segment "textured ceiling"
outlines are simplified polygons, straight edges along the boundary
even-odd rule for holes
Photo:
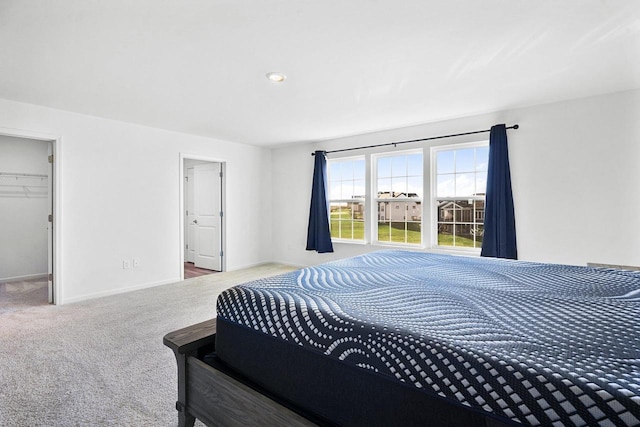
[[[88,1],[0,0],[0,98],[20,101],[166,129],[258,145],[269,145],[326,139],[604,93],[640,88],[640,0],[485,0],[481,1],[299,0],[187,0],[183,1],[133,0]],[[288,77],[282,85],[269,81],[264,75],[272,71],[281,71]]]

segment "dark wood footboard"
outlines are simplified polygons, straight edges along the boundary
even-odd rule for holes
[[[216,318],[166,334],[163,340],[164,344],[173,350],[177,361],[178,377],[178,398],[176,405],[180,427],[192,427],[197,419],[209,426],[317,426],[313,422],[261,393],[261,388],[249,381],[239,381],[231,376],[233,372],[223,367],[216,369],[203,361],[204,356],[215,351],[216,327]],[[508,420],[504,423],[486,415],[481,423],[482,427],[505,427],[516,424]],[[467,412],[471,409],[451,406],[451,411]],[[433,398],[425,396],[425,403]],[[301,413],[305,413],[304,409],[296,407]]]
[[[216,319],[213,319],[166,334],[163,340],[164,344],[173,350],[176,358],[178,371],[178,398],[176,405],[180,427],[193,427],[196,418],[208,426],[256,426],[260,425],[287,426],[315,426],[312,422],[236,380],[206,364],[200,358],[206,353],[215,350]]]

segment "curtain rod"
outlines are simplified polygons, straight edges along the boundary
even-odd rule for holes
[[[364,149],[380,147],[393,145],[395,147],[396,145],[424,141],[433,140],[453,137],[469,135],[490,132],[490,129],[486,130],[481,130],[462,133],[446,135],[411,140],[394,142],[375,145],[357,147],[342,149],[337,150],[325,151],[326,154],[348,151]],[[514,125],[506,128],[507,129],[519,129],[519,124]],[[315,156],[315,153],[311,153],[312,156]]]

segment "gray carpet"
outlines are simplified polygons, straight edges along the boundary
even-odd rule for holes
[[[173,284],[62,306],[40,306],[0,313],[0,426],[177,426],[177,413],[174,406],[177,395],[177,375],[173,352],[162,344],[162,338],[167,332],[215,317],[215,299],[222,290],[239,283],[292,270],[286,266],[269,264],[240,271],[220,273],[196,278]]]
[[[36,306],[44,306],[48,305],[48,284],[46,275],[40,277],[21,280],[15,280],[7,282],[0,282],[0,315],[10,311],[14,311]]]

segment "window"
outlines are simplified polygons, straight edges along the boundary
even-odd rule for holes
[[[482,246],[485,197],[489,147],[487,143],[478,143],[461,146],[434,147],[431,151],[434,166],[432,170],[433,196],[433,205],[437,220],[434,225],[437,246],[478,248]]]
[[[388,242],[410,244],[421,244],[423,181],[423,158],[422,151],[418,152],[413,151],[401,154],[387,155],[375,157],[376,173],[375,181],[376,186],[377,224],[377,240],[381,242]]]
[[[328,160],[329,203],[330,207],[330,227],[332,239],[341,239],[364,242],[365,228],[364,213],[366,188],[365,179],[365,161],[363,157],[346,159]]]
[[[478,250],[482,245],[485,214],[484,210],[489,147],[486,142],[431,147],[429,152],[422,148],[414,150],[328,160],[328,187],[331,237],[335,241],[358,243],[372,242],[382,244],[390,244]],[[423,184],[431,182],[431,190],[424,201]],[[428,177],[423,176],[425,159],[431,166]],[[423,202],[427,203],[427,217],[423,218]],[[423,220],[426,228],[424,235],[428,241],[423,243]]]

